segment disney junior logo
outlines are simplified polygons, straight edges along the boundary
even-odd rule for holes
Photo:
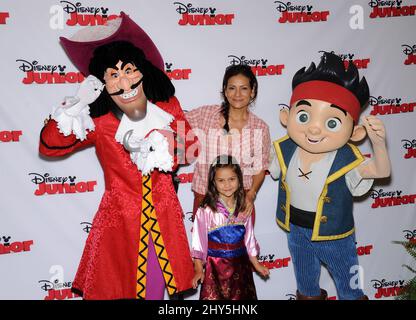
[[[19,142],[22,134],[22,130],[14,130],[12,131],[6,130],[2,131],[0,131],[0,142],[4,142],[2,143],[9,142]]]
[[[384,98],[383,96],[373,97],[375,96],[370,96],[369,100],[369,104],[372,106],[381,105],[400,105],[400,103],[402,99],[400,98]]]
[[[394,206],[413,204],[415,203],[416,196],[415,194],[403,195],[402,196],[403,190],[389,191],[385,191],[384,189],[374,190],[376,189],[371,189],[370,197],[375,200],[371,206],[373,209],[381,207]]]
[[[406,56],[407,57],[403,64],[407,65],[416,64],[416,45],[410,45],[404,44],[403,46],[402,44],[403,52]]]
[[[66,67],[65,65],[57,65],[59,66],[53,65],[39,64],[39,62],[35,60],[31,62],[28,61],[23,59],[18,59],[15,61],[22,64],[19,65],[19,69],[24,72],[35,71],[40,72],[44,71],[48,72],[53,73],[58,70],[59,74],[63,74]]]
[[[371,8],[380,7],[395,7],[400,8],[402,3],[403,3],[403,0],[370,0],[368,4]]]
[[[15,61],[19,64],[18,69],[26,73],[26,77],[21,81],[25,84],[48,84],[71,83],[80,83],[84,80],[84,76],[79,72],[65,72],[66,66],[64,65],[40,64],[37,60],[29,61],[22,59],[18,59]]]
[[[194,173],[192,172],[190,173],[183,173],[179,174],[175,177],[176,181],[182,184],[192,183]]]
[[[53,282],[48,280],[39,280],[38,283],[40,284],[40,288],[44,291],[55,290],[59,290],[65,288],[71,288],[71,282],[68,282],[62,283],[57,279],[56,278]]]
[[[81,222],[80,224],[83,228],[82,230],[88,234],[89,234],[90,231],[92,227],[92,223],[88,222]]]
[[[64,277],[64,268],[60,265],[54,265],[50,267],[49,273],[53,274],[51,278],[47,280],[39,280],[40,289],[48,293],[44,298],[44,300],[61,300],[72,299],[80,296],[71,291],[72,286],[72,282],[63,281]]]
[[[403,52],[405,55],[416,54],[416,44],[414,45],[410,45],[404,44],[402,45],[403,51]]]
[[[323,22],[327,21],[330,12],[326,10],[327,11],[313,11],[313,5],[298,5],[291,2],[274,1],[275,4],[277,4],[276,9],[281,15],[278,20],[279,23],[300,23],[307,22],[305,23],[318,22]]]
[[[72,193],[76,193],[93,192],[96,185],[97,185],[97,181],[85,181],[75,182],[76,176],[67,176],[63,177],[57,176],[52,176],[48,173],[45,173],[44,175],[36,173],[28,173],[32,177],[31,181],[38,186],[38,189],[33,193],[37,196],[41,196],[46,194],[50,195],[55,194]]]
[[[277,75],[281,75],[283,70],[286,66],[283,64],[272,64],[268,63],[268,59],[262,58],[248,58],[244,56],[229,55],[228,58],[230,58],[229,65],[249,65],[256,76],[264,76]]]
[[[32,246],[34,242],[33,240],[17,241],[11,241],[11,236],[0,236],[0,255],[14,253],[26,252],[31,251],[31,246]]]
[[[382,96],[375,97],[370,95],[369,104],[374,109],[371,111],[371,115],[375,115],[379,114],[382,115],[413,112],[416,106],[416,102],[402,102],[402,98],[397,97],[393,98],[385,98]]]
[[[404,144],[402,146],[407,152],[404,156],[405,159],[416,158],[416,139],[411,139],[413,140],[407,139],[403,139],[400,141]]]
[[[412,230],[403,230],[404,234],[405,232],[404,238],[407,240],[412,240],[416,239],[416,229]]]
[[[108,15],[108,8],[100,7],[89,6],[87,7],[82,5],[81,2],[76,2],[75,4],[69,1],[59,1],[63,5],[63,9],[66,13],[70,14],[70,18],[65,22],[69,26],[77,26],[75,25],[85,26],[104,25],[108,21],[114,19],[119,16],[115,14]]]
[[[372,8],[372,12],[371,12],[369,17],[372,19],[381,18],[398,17],[407,16],[415,16],[416,6],[412,5],[402,6],[403,0],[392,1],[388,1],[372,0],[367,4]]]
[[[370,62],[370,58],[357,58],[354,53],[339,53],[341,54],[337,54],[343,61],[346,69],[348,66],[350,62],[354,63],[358,70],[359,69],[367,69]]]
[[[211,7],[194,7],[192,3],[184,4],[178,1],[173,3],[176,7],[176,12],[180,14],[181,18],[178,22],[179,25],[184,26],[189,25],[193,26],[200,25],[231,25],[235,16],[234,14],[221,14],[217,13],[217,8]]]
[[[371,280],[373,288],[377,290],[374,296],[375,299],[379,299],[385,297],[389,297],[396,296],[401,293],[400,292],[402,289],[405,282],[405,280],[396,280],[388,281],[385,279],[380,280],[376,279],[372,280]]]
[[[275,258],[275,254],[267,254],[265,255],[260,255],[259,258],[259,262],[267,268],[269,269],[273,269],[286,268],[289,266],[289,262],[291,261],[291,257],[281,258]]]
[[[56,176],[52,176],[48,173],[45,173],[44,175],[36,173],[29,173],[29,176],[32,176],[31,182],[38,185],[44,183],[59,183],[63,184],[67,182],[68,180],[73,186],[75,183],[76,176],[70,176],[64,177]]]
[[[177,68],[173,68],[173,63],[166,62],[165,65],[165,72],[171,81],[172,80],[189,80],[189,77],[192,71],[191,69],[187,68],[188,69]]]
[[[360,256],[370,255],[372,250],[374,249],[374,246],[372,244],[364,245],[357,245],[357,241],[356,244],[357,255]]]

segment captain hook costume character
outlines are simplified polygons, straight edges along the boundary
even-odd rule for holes
[[[163,60],[158,50],[146,33],[122,11],[120,17],[110,21],[106,25],[89,27],[80,30],[70,39],[61,37],[61,44],[76,67],[87,77],[81,84],[76,97],[66,97],[61,105],[55,107],[41,132],[39,150],[41,154],[53,157],[66,155],[93,144],[104,172],[105,191],[94,219],[72,287],[81,293],[84,299],[163,299],[165,287],[170,295],[192,288],[193,266],[183,220],[183,213],[173,185],[171,173],[180,164],[185,164],[197,154],[197,141],[174,94],[175,89],[163,70]],[[196,153],[187,157],[186,152],[193,149]]]
[[[364,300],[368,299],[356,281],[351,281],[356,274],[351,271],[359,265],[355,243],[355,231],[353,213],[353,197],[365,194],[371,187],[375,178],[381,178],[390,176],[390,162],[386,146],[384,124],[374,116],[361,117],[362,125],[358,124],[361,110],[369,101],[369,90],[365,77],[360,80],[356,66],[350,61],[347,68],[341,58],[332,53],[324,52],[319,65],[312,64],[308,69],[302,68],[294,75],[292,82],[292,95],[289,108],[280,111],[280,121],[287,129],[287,135],[274,142],[275,156],[271,162],[270,169],[272,177],[279,178],[279,191],[276,218],[278,225],[287,232],[288,244],[294,267],[297,286],[297,299],[308,300],[323,300],[327,298],[327,292],[319,286],[321,263],[325,264],[335,283],[339,299]],[[371,158],[366,160],[357,147],[347,141],[357,142],[364,139],[367,134],[374,149]]]

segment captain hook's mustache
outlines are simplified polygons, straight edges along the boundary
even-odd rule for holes
[[[130,89],[133,90],[139,86],[142,82],[143,80],[143,76],[138,82],[132,85]],[[125,90],[121,89],[119,91],[109,94],[110,96],[114,96],[123,94]]]

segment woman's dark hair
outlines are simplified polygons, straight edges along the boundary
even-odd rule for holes
[[[232,65],[227,67],[223,79],[222,88],[222,92],[221,92],[223,99],[222,107],[221,111],[223,116],[225,120],[225,124],[223,128],[228,132],[230,130],[228,122],[229,120],[229,109],[230,105],[225,95],[225,92],[230,78],[237,75],[242,75],[249,79],[250,88],[254,90],[254,96],[250,102],[251,103],[256,99],[258,90],[258,83],[256,78],[249,65],[244,65],[238,64],[240,65]]]
[[[331,82],[339,85],[345,88],[355,95],[360,103],[361,109],[365,106],[369,100],[369,88],[365,78],[359,79],[358,69],[352,61],[349,61],[347,69],[343,60],[336,54],[328,52],[324,52],[318,67],[312,62],[309,68],[305,71],[306,68],[304,67],[297,71],[292,80],[292,91],[297,86],[302,83],[313,80],[319,80]]]
[[[242,172],[240,166],[234,157],[227,155],[219,155],[214,161],[211,165],[209,170],[208,179],[208,189],[206,194],[200,206],[204,207],[208,206],[212,211],[217,212],[217,203],[219,199],[219,194],[215,182],[215,178],[217,170],[221,168],[231,168],[237,176],[239,184],[239,186],[235,194],[236,202],[235,213],[237,216],[239,212],[244,211],[245,207],[245,193],[243,183],[243,177]]]
[[[119,61],[126,63],[133,63],[143,75],[143,90],[147,99],[154,103],[161,101],[168,101],[175,93],[175,89],[172,83],[166,74],[161,70],[153,65],[150,61],[146,59],[143,51],[127,41],[115,41],[96,48],[91,59],[89,66],[89,70],[90,74],[94,75],[104,83],[104,74],[107,68],[116,66]],[[90,113],[91,117],[98,117],[107,113],[115,108],[118,108],[105,89],[96,101],[90,104]]]

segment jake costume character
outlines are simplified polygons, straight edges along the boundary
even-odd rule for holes
[[[368,299],[356,281],[350,281],[355,274],[352,269],[359,266],[355,243],[355,231],[353,213],[353,197],[365,194],[371,187],[375,178],[389,177],[390,173],[390,162],[386,147],[384,124],[374,116],[361,117],[362,125],[358,124],[361,110],[369,101],[369,88],[364,77],[360,82],[357,67],[351,61],[346,68],[341,58],[334,54],[324,52],[318,67],[313,62],[308,69],[302,68],[294,75],[292,82],[292,94],[289,107],[280,111],[280,121],[287,129],[287,135],[273,143],[275,151],[270,167],[271,176],[279,179],[279,190],[276,216],[277,224],[287,232],[289,250],[292,258],[297,286],[297,299],[322,300],[327,298],[327,292],[319,287],[321,264],[325,264],[335,283],[339,299]],[[364,139],[367,133],[372,144],[373,154],[370,160],[366,160],[355,145],[348,141],[355,142]]]
[[[119,18],[109,21],[107,25],[90,27],[80,30],[70,39],[61,37],[61,44],[76,67],[88,77],[82,82],[76,97],[66,97],[60,106],[55,108],[41,132],[39,150],[41,154],[53,157],[64,156],[93,144],[104,172],[105,191],[94,219],[72,287],[86,299],[163,299],[166,287],[170,295],[192,288],[193,266],[188,241],[183,222],[183,213],[173,185],[171,173],[181,164],[186,164],[193,157],[185,157],[186,150],[198,143],[175,95],[174,86],[163,71],[163,60],[158,50],[146,33],[122,11]]]

